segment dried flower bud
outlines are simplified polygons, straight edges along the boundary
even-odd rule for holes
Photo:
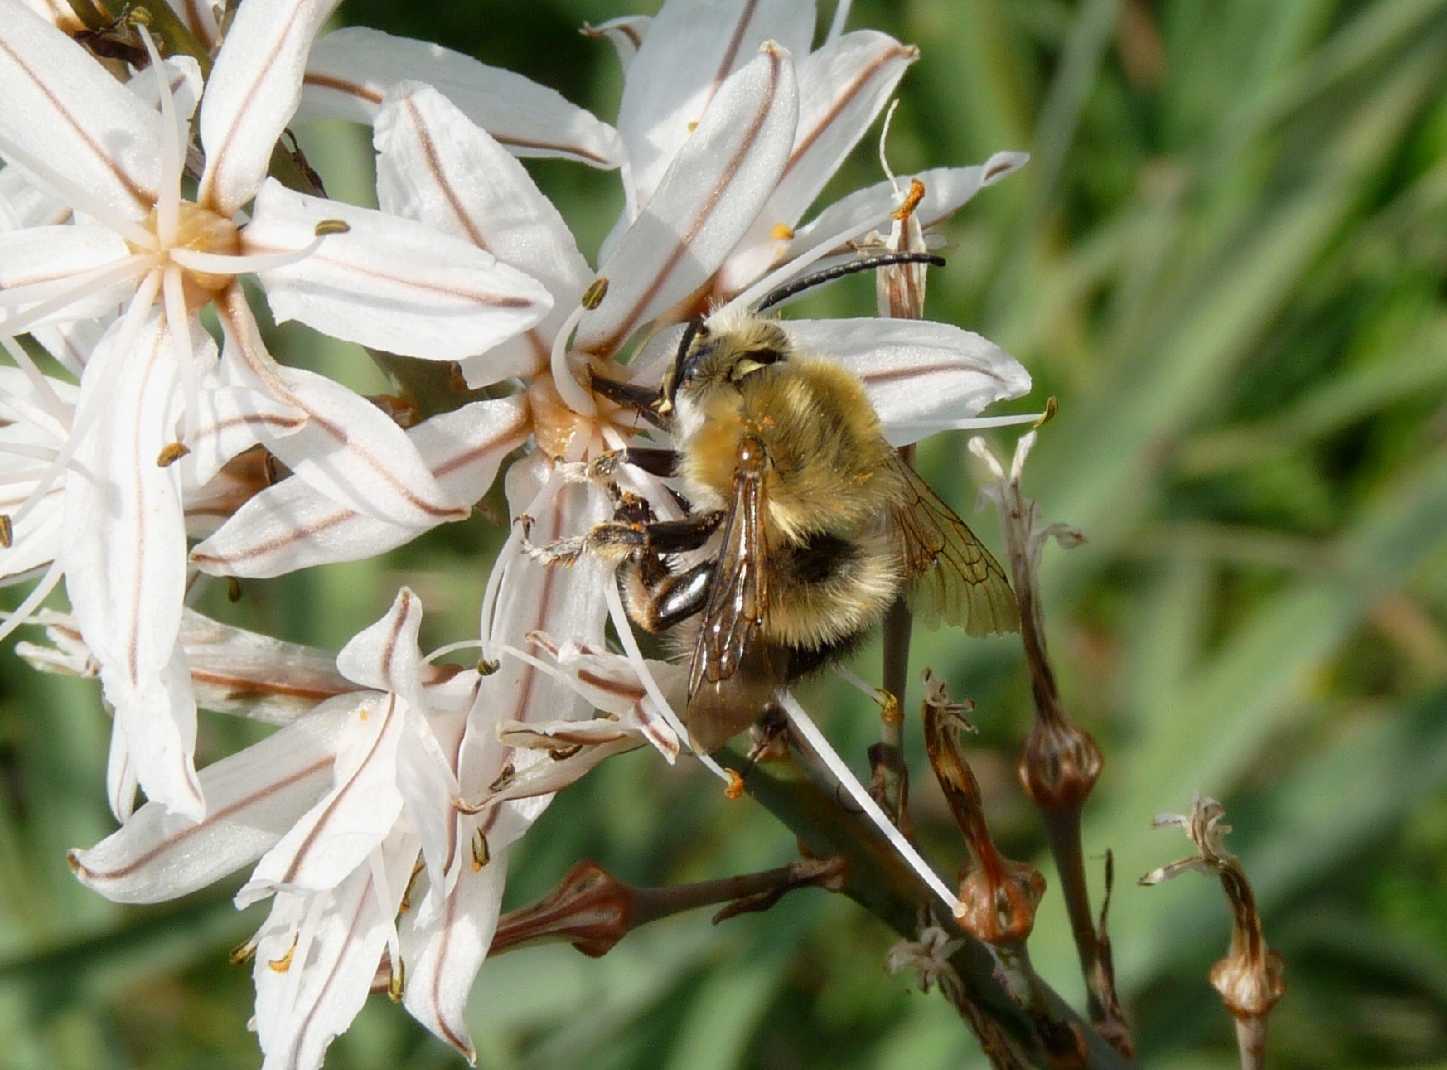
[[[923,715],[927,753],[948,803],[968,843],[975,865],[963,876],[956,915],[966,929],[980,939],[990,944],[1022,943],[1032,931],[1036,908],[1045,890],[1045,879],[1030,865],[1010,860],[1001,855],[990,837],[978,782],[959,751],[956,732],[963,722],[964,704],[951,702],[944,684],[927,671],[924,678],[925,694]]]
[[[1247,878],[1239,860],[1224,847],[1224,837],[1231,829],[1224,821],[1225,809],[1214,799],[1197,795],[1189,814],[1163,814],[1154,819],[1154,827],[1181,827],[1196,846],[1198,853],[1155,869],[1139,879],[1142,885],[1155,885],[1192,869],[1218,876],[1233,913],[1232,939],[1228,955],[1213,966],[1209,979],[1238,1023],[1238,1035],[1243,1045],[1251,1045],[1259,1058],[1259,1049],[1264,1043],[1264,1019],[1285,992],[1283,959],[1266,945],[1261,919]]]

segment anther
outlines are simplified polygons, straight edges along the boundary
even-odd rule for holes
[[[790,226],[783,223],[777,223],[771,229],[771,237],[776,240],[781,241],[787,241],[792,240],[795,236],[795,230]]]
[[[158,467],[165,468],[188,455],[191,449],[183,443],[176,440],[164,446],[159,452],[156,463]]]
[[[605,276],[596,277],[584,292],[580,300],[580,306],[590,311],[597,309],[607,295],[609,282]]]
[[[318,222],[314,229],[314,235],[319,238],[331,235],[349,233],[350,225],[341,219],[325,219]]]
[[[291,944],[283,956],[276,959],[268,960],[267,965],[273,972],[284,973],[290,969],[297,944],[298,936],[294,936]]]
[[[13,523],[10,514],[0,514],[0,548],[7,549],[11,548],[13,544]]]
[[[1044,409],[1042,413],[1032,426],[1032,430],[1040,428],[1054,418],[1058,410],[1058,405],[1057,398],[1052,395],[1047,398]]]
[[[228,956],[228,960],[232,966],[244,965],[254,958],[257,948],[256,939],[252,938],[238,945],[231,950]]]
[[[727,775],[727,782],[724,789],[725,797],[731,801],[737,800],[743,796],[745,789],[744,779],[738,771],[730,768],[725,770]]]
[[[490,862],[490,851],[487,839],[482,829],[480,827],[474,831],[471,844],[472,868],[475,873],[479,871]]]
[[[392,963],[392,971],[389,978],[387,990],[388,998],[395,1003],[400,1003],[403,996],[405,981],[405,963],[398,957]]]
[[[917,178],[911,180],[911,185],[900,206],[891,214],[891,218],[902,222],[908,219],[914,212],[924,197],[926,192],[924,184]]]

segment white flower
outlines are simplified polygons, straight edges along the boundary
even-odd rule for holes
[[[153,62],[159,117],[69,38],[13,0],[0,0],[0,154],[80,215],[71,225],[27,227],[0,233],[0,331],[12,335],[126,306],[85,364],[67,438],[10,519],[17,525],[64,477],[67,541],[49,576],[52,586],[62,567],[81,628],[100,663],[108,700],[118,709],[112,784],[138,777],[150,796],[195,819],[203,813],[191,763],[196,711],[176,643],[185,575],[185,537],[180,502],[181,472],[162,465],[192,447],[203,413],[199,385],[214,362],[214,350],[196,327],[195,309],[214,299],[226,334],[223,364],[232,410],[228,446],[238,451],[261,437],[298,476],[353,510],[416,531],[468,512],[442,488],[401,429],[367,401],[312,373],[278,367],[266,352],[236,276],[258,271],[277,319],[296,318],[341,337],[417,356],[454,360],[525,329],[546,312],[551,299],[536,283],[471,244],[449,239],[409,221],[293,193],[264,177],[276,139],[297,106],[307,49],[334,2],[255,0],[236,18],[207,85],[199,129],[207,160],[195,203],[181,199],[185,119],[175,108],[168,74],[197,78],[194,61]],[[174,726],[139,753],[141,720],[154,717]],[[319,238],[318,224],[338,219],[351,229]],[[238,212],[254,198],[253,218],[241,228]],[[8,344],[18,363],[36,377],[21,349]],[[88,478],[65,477],[73,465]]]

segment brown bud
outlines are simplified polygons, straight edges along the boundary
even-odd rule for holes
[[[591,957],[602,957],[630,930],[634,891],[591,861],[582,861],[572,866],[556,889],[537,903],[505,914],[499,922],[490,952],[495,955],[527,940],[549,937],[565,939],[578,950]]]
[[[1101,752],[1090,734],[1061,716],[1057,718],[1037,717],[1020,760],[1017,771],[1023,787],[1034,803],[1042,809],[1078,809],[1089,795],[1100,773],[1103,762]]]

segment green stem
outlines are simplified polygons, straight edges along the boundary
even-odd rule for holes
[[[963,931],[952,918],[937,911],[932,893],[904,863],[868,820],[846,808],[844,790],[822,765],[811,761],[801,748],[793,749],[795,760],[787,765],[772,763],[766,769],[725,748],[713,756],[743,777],[746,790],[797,835],[807,852],[816,857],[842,856],[845,860],[843,892],[906,939],[917,940],[925,917],[963,943],[949,961],[961,978],[971,1005],[1044,1066],[1052,1046],[1038,1018],[1017,1003],[997,977],[998,962],[989,948]],[[1053,1023],[1062,1023],[1081,1037],[1086,1050],[1084,1068],[1121,1070],[1132,1065],[1073,1012],[1049,986],[1041,982],[1036,997],[1038,1007]]]

